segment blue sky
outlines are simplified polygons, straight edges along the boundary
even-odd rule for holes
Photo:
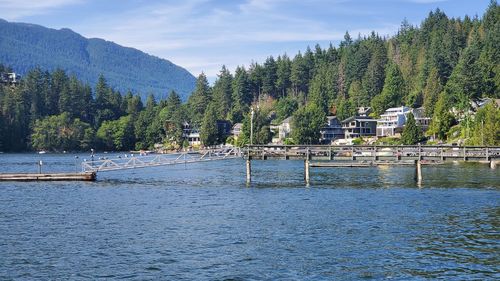
[[[433,10],[438,7],[451,17],[482,15],[489,4],[489,0],[318,0],[301,1],[281,0],[186,0],[182,1],[162,0],[17,0],[0,0],[0,17],[9,21],[34,23],[57,29],[67,27],[87,37],[98,37],[126,46],[136,48],[153,55],[167,59],[187,69],[195,76],[204,71],[212,82],[224,63],[232,72],[238,64],[248,66],[252,61],[263,62],[268,55],[276,56],[285,53],[292,57],[299,51],[303,51],[308,45],[314,47],[317,43],[326,48],[330,42],[337,46],[347,29],[353,37],[369,34],[373,30],[382,35],[394,35],[405,17],[411,24],[418,25]]]

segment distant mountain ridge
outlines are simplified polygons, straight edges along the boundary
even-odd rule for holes
[[[191,73],[167,60],[150,55],[136,49],[122,46],[115,43],[95,38],[88,39],[69,29],[65,28],[58,30],[48,28],[38,25],[23,23],[13,23],[0,19],[0,63],[10,66],[17,72],[23,74],[36,67],[51,71],[60,68],[70,74],[74,74],[81,80],[89,83],[94,87],[100,74],[104,75],[110,86],[124,93],[129,90],[140,94],[143,98],[152,93],[158,98],[167,96],[170,91],[175,90],[185,101],[194,89],[197,80]]]

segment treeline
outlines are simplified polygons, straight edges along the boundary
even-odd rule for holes
[[[326,115],[336,114],[341,120],[355,114],[357,107],[372,106],[375,118],[388,108],[404,105],[415,108],[424,106],[426,115],[433,118],[428,134],[442,140],[465,139],[468,144],[500,144],[500,110],[492,104],[487,107],[479,114],[475,114],[472,102],[484,98],[500,98],[500,8],[495,0],[491,2],[483,17],[448,18],[440,9],[432,11],[419,27],[413,26],[404,20],[396,36],[389,38],[384,38],[373,32],[369,36],[354,38],[347,32],[338,47],[330,46],[324,50],[318,45],[290,58],[286,54],[276,57],[268,57],[264,63],[252,63],[248,69],[239,66],[233,75],[223,66],[212,89],[204,86],[204,75],[199,76],[197,89],[188,102],[189,108],[196,108],[192,119],[199,122],[207,108],[214,107],[218,119],[228,119],[234,122],[244,122],[242,142],[248,142],[249,130],[249,109],[252,104],[260,107],[256,112],[254,143],[267,143],[271,138],[268,128],[270,122],[276,122],[293,115],[293,143],[314,143],[319,141],[319,128],[324,124]],[[490,132],[483,128],[493,128]]]
[[[5,85],[0,87],[0,151],[48,150],[65,151],[78,150],[88,150],[92,148],[107,150],[126,150],[151,148],[156,143],[168,139],[181,139],[183,115],[179,115],[183,109],[180,98],[175,92],[171,92],[167,100],[163,100],[158,104],[150,94],[144,107],[140,97],[129,92],[124,95],[108,86],[104,77],[100,77],[95,89],[81,82],[74,76],[68,76],[62,69],[50,73],[37,68],[29,72],[18,85]],[[13,71],[0,65],[0,72]],[[172,131],[167,123],[174,123]]]
[[[500,99],[500,6],[493,0],[482,18],[449,18],[440,10],[432,11],[418,28],[404,21],[398,33],[393,38],[384,38],[375,33],[354,39],[347,33],[338,47],[331,45],[325,50],[318,45],[292,57],[285,54],[276,57],[268,57],[263,64],[253,63],[247,68],[237,67],[233,75],[224,65],[212,87],[203,73],[199,75],[194,92],[183,105],[175,92],[171,92],[166,100],[156,101],[150,96],[144,105],[138,96],[128,92],[124,95],[110,88],[102,75],[94,90],[60,70],[49,73],[37,69],[30,71],[16,87],[0,86],[0,148],[4,150],[48,149],[66,150],[95,148],[121,150],[152,148],[156,142],[180,147],[183,143],[182,130],[185,120],[200,130],[203,143],[209,145],[225,142],[225,138],[217,134],[216,120],[228,119],[233,123],[243,122],[243,133],[237,144],[249,143],[251,107],[254,109],[253,128],[253,143],[268,143],[272,137],[269,126],[293,115],[293,143],[316,143],[319,139],[319,129],[324,123],[327,115],[334,114],[343,119],[355,114],[358,106],[372,106],[375,117],[388,108],[398,106],[425,107],[425,111],[432,120],[428,133],[442,140],[465,139],[468,144],[500,145],[500,110],[492,103],[475,114],[470,102],[486,97]]]

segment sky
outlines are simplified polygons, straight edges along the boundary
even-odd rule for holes
[[[353,38],[369,34],[372,30],[383,36],[391,36],[395,34],[405,18],[413,25],[419,25],[432,9],[441,8],[449,17],[482,16],[491,0],[312,0],[304,1],[282,0],[148,0],[0,0],[0,18],[14,22],[23,22],[37,24],[56,29],[68,28],[89,38],[101,38],[163,58],[183,67],[197,77],[203,71],[213,83],[223,64],[233,73],[236,66],[242,65],[248,67],[252,61],[262,63],[269,55],[276,57],[285,53],[292,57],[309,46],[313,48],[317,43],[325,49],[331,43],[336,47],[348,30]]]

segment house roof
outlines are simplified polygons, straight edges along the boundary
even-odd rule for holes
[[[425,113],[425,111],[424,107],[419,107],[421,108],[416,108],[412,110],[412,112],[415,118],[422,118],[426,117],[424,111]]]
[[[377,120],[370,118],[372,117],[360,116],[352,116],[342,121],[341,123],[345,123],[350,122],[356,120],[362,122],[376,122]]]
[[[392,112],[403,111],[404,113],[405,109],[407,111],[412,109],[410,108],[405,106],[401,106],[399,107],[395,107],[386,109],[385,112]]]

